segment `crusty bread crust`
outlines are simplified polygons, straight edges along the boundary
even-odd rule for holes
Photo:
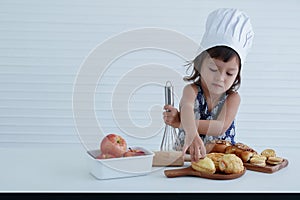
[[[217,171],[216,170],[213,160],[208,157],[205,157],[201,159],[197,162],[192,162],[191,165],[194,170],[199,171],[204,173],[213,174]]]
[[[244,170],[244,166],[242,161],[239,157],[234,154],[226,154],[220,159],[219,163],[219,167],[221,171],[227,174],[240,173]]]

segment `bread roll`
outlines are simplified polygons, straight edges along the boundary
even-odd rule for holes
[[[225,148],[225,154],[235,154],[235,152],[237,149],[237,147],[233,145],[231,146],[229,146]]]
[[[257,154],[255,154],[255,156],[254,154],[250,160],[250,163],[257,166],[265,167],[266,165],[266,159],[268,159],[264,156]]]
[[[275,165],[279,164],[283,162],[283,158],[279,157],[268,157],[267,161],[266,161],[268,164]]]
[[[266,161],[267,159],[268,158],[264,156],[259,154],[255,154],[251,157],[254,158],[260,159]]]
[[[219,164],[219,169],[225,173],[228,174],[236,173],[240,173],[244,170],[244,166],[242,161],[239,157],[234,154],[226,154],[220,159]]]
[[[220,172],[219,166],[219,162],[221,158],[226,154],[222,153],[213,152],[213,153],[206,154],[206,157],[211,158],[214,163],[216,170],[216,172]]]
[[[211,161],[213,160],[207,157],[205,157],[201,159],[197,162],[192,162],[191,165],[194,170],[209,174],[214,174],[216,171],[215,165],[213,161]]]
[[[255,154],[257,153],[254,149],[243,143],[239,142],[240,143],[236,143],[235,146],[239,149],[243,150],[244,151],[249,151]]]
[[[238,156],[243,160],[241,161],[246,162],[250,161],[251,157],[253,156],[253,152],[248,151],[244,151]]]
[[[247,145],[246,145],[242,143],[235,143],[237,144],[226,147],[225,152],[225,154],[234,154],[240,158],[241,158],[243,162],[249,162],[251,157],[256,154],[258,153],[253,149]]]
[[[271,149],[266,149],[262,151],[261,154],[262,155],[268,158],[269,157],[276,157],[276,155],[275,150]]]
[[[224,153],[225,152],[225,148],[228,147],[224,144],[215,144],[211,152],[222,153]]]
[[[205,144],[207,154],[208,153],[213,152],[214,147],[215,145],[215,143],[208,142],[210,143]]]
[[[214,140],[209,142],[206,145],[207,152],[224,153],[225,153],[226,146],[227,147],[233,145],[229,142],[231,141],[223,140]]]

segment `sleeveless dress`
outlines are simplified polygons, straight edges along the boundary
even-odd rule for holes
[[[195,120],[212,120],[217,119],[218,115],[221,110],[228,95],[226,94],[222,95],[218,103],[211,111],[210,113],[208,110],[208,106],[201,86],[197,84],[196,84],[198,91],[197,98],[196,96],[194,107]],[[235,126],[234,121],[233,121],[229,128],[222,135],[218,136],[209,136],[200,134],[200,136],[205,144],[209,141],[215,140],[216,139],[227,140],[231,142],[233,144],[235,144],[234,138],[235,136]],[[179,146],[183,147],[185,138],[185,131],[179,127],[178,132]]]

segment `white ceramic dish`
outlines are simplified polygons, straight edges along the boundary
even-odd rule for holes
[[[116,158],[102,159],[95,159],[101,153],[100,150],[91,150],[87,152],[88,164],[90,173],[97,179],[106,179],[121,178],[137,176],[145,175],[151,172],[154,153],[147,149],[140,147],[131,147],[132,149],[136,149],[144,151],[146,155],[127,157]]]

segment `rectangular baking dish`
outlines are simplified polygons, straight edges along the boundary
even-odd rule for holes
[[[108,179],[121,178],[138,176],[145,175],[150,173],[152,169],[152,164],[153,160],[154,152],[151,151],[145,148],[139,147],[131,147],[131,149],[136,149],[144,151],[145,155],[126,157],[115,158],[101,159],[95,159],[101,153],[100,150],[93,150],[87,151],[87,160],[90,173],[97,179]]]

